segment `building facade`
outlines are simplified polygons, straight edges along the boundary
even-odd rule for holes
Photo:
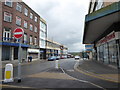
[[[27,59],[28,56],[32,56],[34,60],[35,59],[39,58],[40,55],[39,50],[39,41],[40,23],[40,16],[35,12],[27,5],[23,2],[14,2],[7,0],[4,1],[6,2],[0,2],[0,21],[1,19],[0,24],[2,24],[0,28],[0,47],[2,51],[2,60],[17,60],[18,58],[18,49],[19,43],[21,40],[22,54],[22,58]],[[20,41],[18,40],[13,37],[13,32],[18,26],[24,30],[24,34]]]
[[[52,56],[61,56],[59,57],[66,56],[67,57],[68,52],[68,48],[66,46],[62,45],[59,43],[52,40],[47,39],[47,43],[46,54],[47,59],[48,58]]]
[[[83,41],[84,44],[94,44],[93,55],[94,55],[94,59],[98,61],[102,62],[108,65],[112,65],[116,67],[116,68],[120,68],[120,17],[120,0],[117,0],[113,2],[108,2],[105,0],[91,0],[89,10],[87,16],[86,14],[85,25]]]
[[[40,19],[40,33],[39,38],[40,38],[39,42],[40,50],[40,59],[46,59],[46,46],[47,42],[46,44],[47,34],[47,24],[45,20],[41,18]]]

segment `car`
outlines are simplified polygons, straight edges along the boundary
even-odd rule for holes
[[[59,60],[60,58],[60,56],[56,56],[56,60]]]
[[[52,56],[48,58],[48,61],[53,61],[57,59],[56,56]]]
[[[75,59],[76,60],[80,59],[80,56],[76,56],[74,57]]]

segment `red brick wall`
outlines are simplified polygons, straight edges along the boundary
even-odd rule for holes
[[[40,23],[40,16],[37,14],[24,3],[23,2],[19,2],[22,6],[22,12],[17,11],[16,8],[17,3],[15,2],[14,1],[13,6],[12,8],[4,5],[4,2],[3,5],[3,13],[1,14],[4,14],[4,11],[10,12],[12,15],[12,22],[11,23],[9,22],[5,22],[3,19],[3,27],[8,27],[12,29],[12,33],[14,29],[18,27],[22,27],[24,30],[26,34],[27,32],[28,42],[29,40],[30,35],[34,36],[33,37],[33,44],[34,42],[34,37],[37,37],[37,45],[39,45],[39,33],[40,27],[39,29],[40,25],[39,27]],[[16,16],[17,16],[21,17],[22,21],[22,25],[21,26],[17,26],[16,23]],[[24,27],[24,21],[25,19],[28,23],[28,27],[26,30]],[[24,13],[24,7],[28,9],[28,16],[25,16]],[[38,17],[38,21],[37,24],[34,20],[34,16],[37,16]],[[30,31],[30,23],[33,24],[33,31]],[[34,13],[33,14],[33,20],[30,19],[30,12]],[[38,32],[36,32],[38,33],[34,32],[34,26],[36,26],[38,30]]]

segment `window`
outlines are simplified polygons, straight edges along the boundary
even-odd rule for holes
[[[11,37],[11,29],[9,28],[4,28],[3,33],[3,41],[10,41]]]
[[[24,13],[27,17],[28,15],[28,11],[25,7],[24,9]]]
[[[16,17],[16,23],[17,25],[21,25],[21,18],[17,16]]]
[[[5,5],[10,6],[8,7],[12,7],[12,0],[5,0]]]
[[[46,32],[46,28],[47,28],[45,23],[44,23],[40,21],[40,29],[42,29],[42,31]]]
[[[98,10],[102,8],[103,6],[103,0],[98,0],[97,5],[95,9],[96,10]]]
[[[30,13],[30,19],[33,19],[33,15],[34,14]]]
[[[27,21],[24,21],[24,27],[27,28]]]
[[[35,22],[37,22],[37,17],[35,15]]]
[[[12,14],[7,12],[4,12],[4,21],[11,22],[12,22]]]
[[[33,25],[31,23],[30,25],[30,29],[32,32],[33,28]]]
[[[34,44],[37,45],[37,38],[35,36],[34,40]]]
[[[35,25],[34,31],[37,32],[37,27]]]
[[[34,44],[32,42],[32,35],[30,35],[30,44]]]
[[[27,44],[27,34],[24,34],[24,43]]]
[[[17,2],[16,10],[20,12],[22,12],[22,5],[18,3]]]

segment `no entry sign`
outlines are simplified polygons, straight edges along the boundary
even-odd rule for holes
[[[24,32],[25,31],[21,28],[16,28],[13,32],[13,36],[17,39],[19,39],[23,36]]]

